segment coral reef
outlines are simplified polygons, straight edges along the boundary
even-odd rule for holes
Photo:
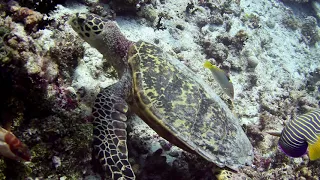
[[[34,10],[39,12],[42,13],[48,13],[53,10],[55,9],[56,5],[60,4],[64,4],[66,0],[19,0],[19,4],[22,6],[27,7]]]
[[[311,92],[314,91],[319,93],[320,91],[320,67],[317,67],[314,71],[309,73],[309,75],[307,79],[306,87],[307,91]]]
[[[73,113],[63,113],[53,116],[48,116],[41,119],[39,118],[31,119],[30,129],[30,133],[25,135],[31,145],[33,153],[33,160],[28,166],[33,169],[32,173],[28,176],[35,177],[50,177],[65,176],[68,178],[79,178],[83,176],[82,172],[86,172],[90,175],[90,170],[88,164],[91,160],[90,153],[90,148],[91,135],[90,137],[92,127],[90,123],[79,122],[78,112],[74,111]],[[59,166],[56,163],[57,156],[60,160]],[[51,166],[55,164],[55,168]]]
[[[239,3],[232,1],[199,1],[197,5],[192,2],[190,2],[186,8],[187,18],[192,20],[196,22],[199,27],[202,27],[208,24],[220,26],[226,24],[226,25],[231,22],[229,20],[232,15],[239,15],[240,13]],[[209,12],[206,11],[206,8],[208,8]]]
[[[254,14],[246,14],[240,19],[251,28],[257,28],[261,26],[259,24],[260,20],[260,19],[258,15]]]
[[[11,2],[9,11],[12,13],[12,18],[5,15],[0,17],[1,31],[0,82],[2,85],[0,109],[0,114],[2,127],[8,128],[31,149],[32,159],[30,163],[21,163],[10,160],[4,159],[1,166],[1,177],[7,177],[13,179],[25,179],[28,177],[50,177],[54,179],[63,176],[71,178],[82,177],[84,173],[78,173],[84,170],[91,158],[88,154],[90,154],[91,128],[91,124],[80,121],[87,116],[79,109],[78,98],[76,92],[70,88],[72,74],[75,67],[74,65],[83,54],[83,48],[76,44],[74,40],[66,35],[60,37],[57,30],[55,34],[59,47],[49,48],[43,41],[46,31],[38,31],[37,24],[42,18],[42,14],[26,8],[18,6],[16,2]],[[53,163],[59,162],[56,157],[60,160],[61,164],[56,166],[54,172],[52,168]],[[33,31],[32,36],[28,36],[29,31]],[[77,157],[83,157],[81,163]],[[64,80],[60,79],[64,76]]]
[[[301,27],[301,31],[302,37],[304,42],[312,46],[319,41],[320,41],[320,31],[317,25],[317,21],[315,17],[311,16],[308,16],[305,20]]]
[[[310,1],[308,0],[281,0],[285,2],[289,2],[302,3],[306,3]]]
[[[289,15],[285,17],[284,18],[282,21],[283,24],[288,28],[293,30],[297,30],[300,26],[299,21],[294,17],[296,16]]]
[[[84,55],[84,49],[80,41],[77,41],[74,36],[69,35],[60,33],[59,36],[59,40],[54,43],[57,45],[49,49],[50,56],[57,64],[59,68],[60,73],[64,79],[70,79],[73,74],[74,71],[77,66],[79,61]]]
[[[13,20],[19,22],[23,22],[27,31],[31,31],[35,32],[39,29],[38,28],[39,23],[41,23],[43,19],[43,15],[42,14],[38,12],[25,7],[21,7],[18,3],[14,1],[10,1],[8,4],[10,13],[13,13]]]
[[[129,120],[129,134],[128,138],[129,156],[132,158],[130,162],[132,164],[138,179],[185,179],[201,179],[207,177],[213,178],[214,175],[211,169],[215,167],[213,164],[198,156],[185,152],[178,148],[174,146],[154,132],[154,131],[139,118],[138,117],[134,117]]]
[[[211,40],[211,38],[210,37],[206,37],[200,42],[204,49],[204,51],[207,56],[207,58],[213,58],[219,63],[223,63],[228,57],[229,53],[236,53],[241,51],[248,37],[247,33],[243,30],[239,30],[234,37],[232,37],[228,34],[222,34],[217,36],[215,40]]]
[[[227,59],[229,50],[228,49],[223,43],[218,43],[204,42],[204,50],[208,57],[209,58],[214,58],[217,62],[221,63]]]
[[[88,6],[90,7],[89,11],[102,17],[106,17],[105,18],[114,20],[116,16],[116,12],[112,9],[111,10],[110,6],[104,6],[103,4],[99,3],[89,3]]]
[[[120,15],[129,14],[136,14],[140,9],[143,6],[147,3],[151,3],[150,2],[149,0],[113,0],[109,1],[109,3],[110,7],[118,14]]]

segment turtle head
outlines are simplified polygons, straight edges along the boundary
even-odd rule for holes
[[[101,36],[104,29],[105,25],[107,22],[102,20],[101,18],[93,14],[77,13],[76,14],[76,15],[72,17],[69,21],[69,23],[74,30],[75,31],[79,34],[79,36],[95,48],[100,47],[101,47],[102,39],[103,37]]]
[[[82,39],[83,39],[93,47],[97,49],[107,60],[117,70],[119,75],[119,71],[123,71],[123,68],[128,66],[127,62],[125,57],[129,48],[133,43],[126,38],[121,32],[116,22],[114,21],[108,20],[94,14],[76,13],[76,15],[72,17],[69,21],[69,23],[73,29],[77,32]]]

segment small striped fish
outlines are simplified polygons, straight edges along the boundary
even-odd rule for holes
[[[287,125],[283,130],[280,137],[279,141],[279,145],[284,153],[291,157],[299,157],[303,155],[307,152],[309,146],[309,156],[310,160],[315,160],[320,158],[320,109],[318,109],[302,115],[290,121]]]

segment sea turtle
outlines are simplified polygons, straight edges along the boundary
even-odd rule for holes
[[[193,72],[172,55],[163,51],[155,45],[144,41],[132,42],[123,35],[115,21],[107,20],[93,14],[78,13],[68,21],[73,29],[89,44],[103,54],[105,59],[115,68],[120,79],[118,82],[100,91],[94,103],[92,114],[94,118],[93,127],[93,150],[97,158],[104,169],[110,171],[113,179],[136,179],[128,159],[126,121],[131,112],[137,115],[159,134],[170,142],[186,151],[197,154],[221,167],[225,166],[234,169],[246,164],[251,164],[253,157],[253,148],[237,119],[222,100],[213,91],[210,87]]]

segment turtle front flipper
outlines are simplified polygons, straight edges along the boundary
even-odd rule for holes
[[[99,93],[95,101],[93,109],[93,113],[94,120],[93,124],[94,126],[93,133],[94,139],[93,141],[94,153],[97,159],[98,159],[104,170],[108,170],[111,174],[112,179],[116,180],[120,179],[131,180],[136,179],[128,159],[127,141],[126,122],[127,119],[126,114],[128,110],[128,106],[124,99],[120,96],[116,94],[115,85],[113,85],[108,87]]]

